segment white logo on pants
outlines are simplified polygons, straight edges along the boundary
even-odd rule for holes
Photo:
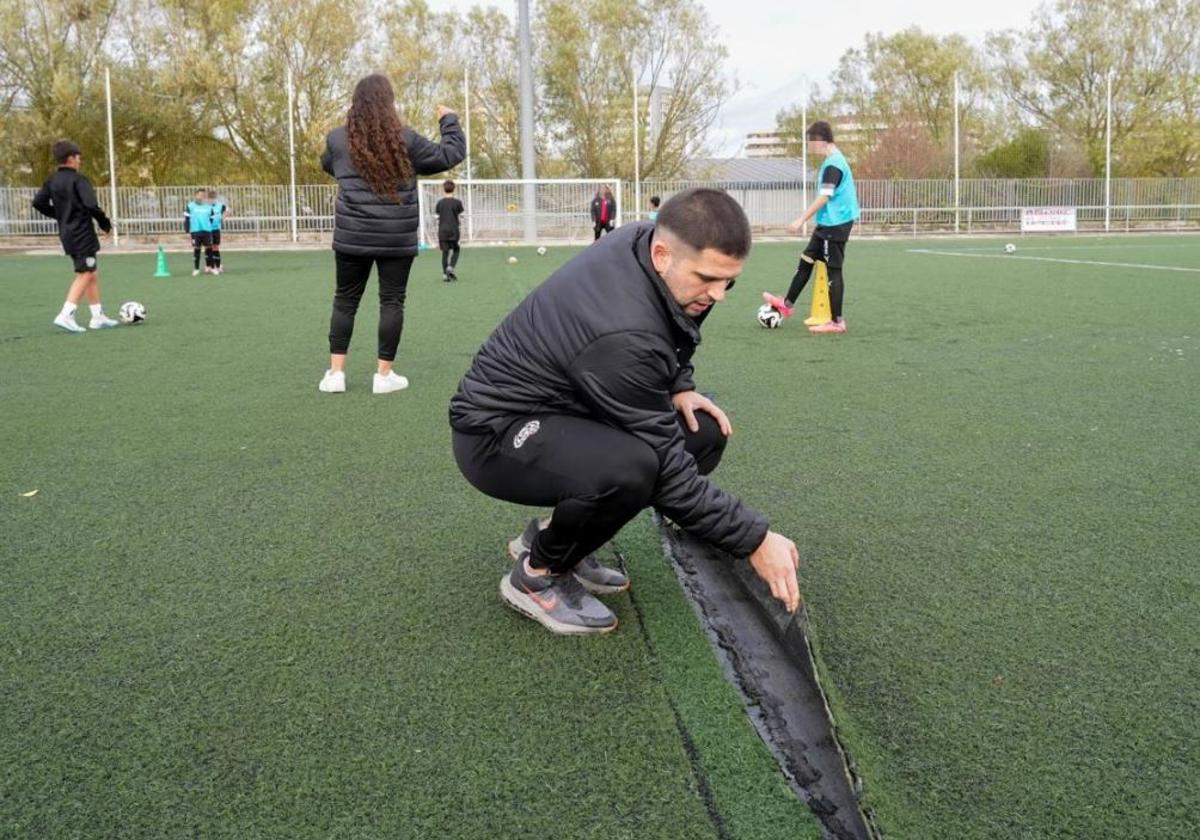
[[[528,439],[539,431],[540,427],[540,421],[534,420],[525,424],[514,437],[513,442],[514,449],[520,449]]]
[[[85,263],[90,269],[96,265],[96,259],[93,257],[87,257]]]

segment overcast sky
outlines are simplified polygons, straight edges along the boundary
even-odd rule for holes
[[[988,30],[1025,27],[1042,0],[995,0],[977,3],[960,0],[913,0],[908,4],[890,0],[826,0],[820,3],[794,0],[700,0],[718,30],[713,35],[729,49],[728,69],[737,76],[741,89],[723,109],[710,139],[714,153],[724,156],[740,154],[747,130],[773,127],[778,110],[800,100],[809,80],[825,85],[840,56],[851,47],[860,46],[867,32],[891,33],[913,25],[937,34],[961,33],[974,43],[981,43]],[[476,4],[494,5],[516,17],[517,0],[429,0],[434,9],[454,8],[464,10]]]

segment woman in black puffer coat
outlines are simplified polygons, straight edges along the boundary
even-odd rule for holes
[[[391,370],[401,335],[408,277],[418,249],[419,211],[415,177],[441,173],[458,164],[465,156],[465,140],[456,115],[442,105],[438,109],[441,143],[433,143],[402,123],[397,113],[393,88],[385,75],[371,74],[357,83],[345,125],[329,133],[321,167],[338,181],[333,242],[336,266],[336,285],[330,329],[330,367],[318,387],[322,392],[345,392],[344,366],[358,306],[373,264],[379,268],[380,304],[377,371],[373,384],[373,393],[388,393],[404,389],[409,381]]]

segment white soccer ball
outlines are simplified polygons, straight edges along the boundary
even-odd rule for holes
[[[546,246],[539,246],[537,249],[537,254],[540,256],[545,256],[547,252]]]
[[[144,305],[136,301],[129,301],[122,304],[118,311],[119,320],[125,324],[137,324],[143,322],[146,318],[146,309]]]
[[[769,329],[775,329],[782,323],[783,317],[775,308],[768,304],[764,304],[756,311],[756,320],[761,327]]]
[[[1009,243],[1004,246],[1004,252],[1010,254],[1016,252],[1016,247],[1014,243]]]
[[[518,261],[517,257],[513,256],[509,256],[506,261],[510,264],[516,264]]]

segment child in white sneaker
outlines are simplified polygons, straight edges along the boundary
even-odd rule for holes
[[[81,150],[70,140],[58,140],[51,149],[59,168],[43,185],[33,200],[33,207],[42,214],[56,220],[64,251],[73,261],[75,276],[68,290],[65,303],[53,323],[69,332],[78,333],[87,331],[75,321],[75,313],[80,299],[86,294],[91,312],[90,329],[96,329],[116,326],[117,322],[107,317],[103,312],[100,300],[97,259],[100,244],[93,225],[93,219],[106,234],[112,230],[111,222],[98,204],[95,192],[89,180],[79,173]]]

